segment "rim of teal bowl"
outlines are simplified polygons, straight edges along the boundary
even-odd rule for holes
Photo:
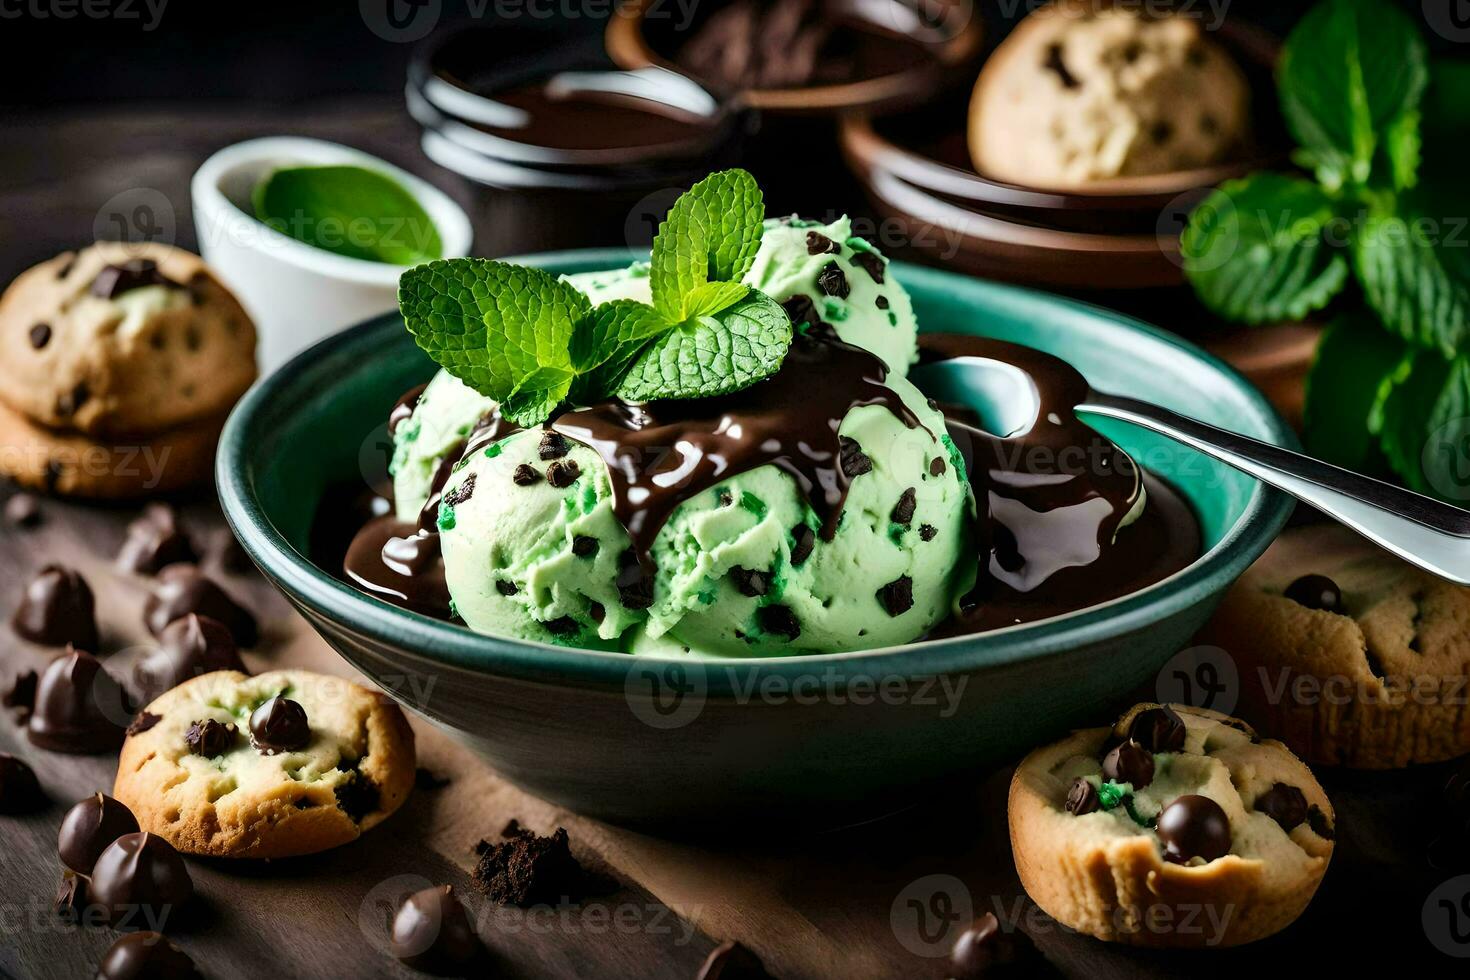
[[[978,634],[863,651],[768,658],[662,658],[568,648],[481,634],[373,600],[311,563],[276,530],[261,507],[252,482],[249,446],[266,407],[278,404],[304,373],[323,372],[330,361],[355,358],[355,350],[380,330],[385,314],[319,341],[253,387],[233,410],[222,433],[217,461],[218,488],[226,518],[248,554],[296,604],[398,653],[488,674],[546,683],[622,689],[635,665],[666,659],[703,666],[708,695],[716,696],[748,683],[750,674],[777,674],[789,678],[821,672],[838,684],[858,677],[929,676],[973,670],[1055,655],[1117,637],[1177,615],[1228,587],[1268,546],[1288,519],[1293,502],[1287,494],[1258,482],[1238,519],[1215,546],[1186,568],[1155,585],[1115,600],[1048,620]],[[1118,312],[1073,299],[906,263],[895,263],[902,280],[938,290],[957,279],[1023,301],[1058,306],[1108,321],[1116,329],[1141,333],[1215,369],[1232,381],[1255,411],[1255,423],[1278,445],[1295,448],[1296,436],[1264,397],[1229,365],[1178,336]],[[516,256],[508,261],[551,267],[613,268],[639,257],[630,249],[604,248]]]

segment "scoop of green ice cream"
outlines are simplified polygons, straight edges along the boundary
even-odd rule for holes
[[[466,439],[480,418],[495,407],[494,401],[482,395],[442,369],[430,380],[409,417],[399,424],[393,435],[394,451],[390,466],[393,482],[396,517],[404,521],[416,521],[430,493],[434,476],[447,455],[458,455]]]

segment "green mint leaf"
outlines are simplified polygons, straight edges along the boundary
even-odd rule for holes
[[[680,322],[692,315],[685,299],[698,287],[712,281],[737,282],[751,266],[760,242],[764,212],[762,193],[752,176],[744,170],[729,170],[710,175],[679,197],[660,226],[653,243],[650,287],[654,306],[670,321]]]
[[[744,299],[750,290],[749,286],[737,281],[707,282],[698,287],[686,297],[687,317],[696,317],[716,314]]]
[[[1333,201],[1311,182],[1279,174],[1264,172],[1226,183],[1209,195],[1192,213],[1180,243],[1187,275],[1203,303],[1226,318],[1251,324],[1299,318],[1326,305],[1347,281],[1348,267],[1343,252],[1324,241],[1324,233],[1336,214]]]
[[[1294,137],[1311,153],[1321,181],[1330,188],[1368,182],[1380,138],[1399,117],[1416,109],[1428,79],[1426,46],[1413,21],[1383,0],[1326,0],[1310,10],[1288,37],[1278,66],[1278,87],[1283,114]]]
[[[1470,249],[1466,245],[1463,221],[1440,218],[1441,210],[1424,194],[1413,192],[1398,200],[1398,213],[1373,212],[1368,215],[1354,239],[1354,269],[1369,304],[1390,329],[1413,344],[1437,348],[1448,357],[1470,344]]]
[[[1448,360],[1435,350],[1420,350],[1414,354],[1404,377],[1393,387],[1382,410],[1381,446],[1389,463],[1409,488],[1459,503],[1470,498],[1470,473],[1465,472],[1465,443],[1470,437],[1470,357],[1464,354]]]
[[[759,291],[750,290],[747,297],[717,314],[703,316],[680,323],[656,339],[634,361],[618,385],[617,394],[628,401],[705,397],[731,393],[768,377],[780,367],[792,339],[792,325],[785,311],[772,299]]]
[[[1361,312],[1337,318],[1321,338],[1306,384],[1305,419],[1305,444],[1311,455],[1359,472],[1370,470],[1377,461],[1374,437],[1384,405],[1394,385],[1397,370],[1410,352],[1404,342],[1386,331],[1369,313]]]
[[[570,345],[572,365],[578,376],[571,389],[571,399],[578,404],[591,404],[612,394],[626,368],[651,340],[671,329],[672,325],[658,311],[647,305],[633,300],[615,300],[598,306],[592,314],[578,323]]]
[[[524,379],[510,396],[503,400],[500,406],[500,412],[524,428],[529,428],[545,420],[561,402],[567,398],[575,376],[572,370],[562,367],[541,367]]]
[[[485,395],[503,403],[520,393],[516,411],[525,414],[545,399],[531,392],[552,392],[561,384],[557,372],[573,375],[569,349],[575,324],[591,312],[591,304],[579,291],[543,270],[481,259],[449,259],[411,268],[400,277],[399,305],[408,328],[421,348],[447,371]]]
[[[1422,130],[1420,113],[1416,110],[1401,114],[1385,131],[1382,147],[1383,153],[1387,160],[1387,169],[1395,190],[1404,190],[1414,187],[1418,181],[1422,152]]]
[[[343,256],[398,265],[413,265],[442,257],[443,248],[437,227],[417,199],[395,180],[376,171],[354,166],[306,166],[281,168],[267,174],[252,190],[252,205],[257,219],[275,230],[304,243]]]

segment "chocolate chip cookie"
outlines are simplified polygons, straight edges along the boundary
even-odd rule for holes
[[[274,858],[315,853],[350,841],[390,816],[407,798],[415,779],[414,737],[400,709],[387,697],[338,678],[287,669],[255,676],[225,670],[197,677],[163,694],[141,713],[122,749],[113,795],[133,811],[141,828],[164,838],[184,853],[225,857]]]
[[[1470,753],[1470,589],[1445,582],[1398,559],[1336,524],[1297,528],[1280,537],[1228,593],[1201,639],[1226,651],[1236,664],[1241,687],[1237,711],[1311,763],[1378,769],[1446,760]]]
[[[1258,940],[1285,928],[1301,914],[1316,891],[1332,855],[1335,817],[1331,804],[1308,768],[1279,742],[1260,739],[1245,722],[1204,709],[1146,704],[1133,707],[1113,727],[1084,730],[1026,756],[1014,775],[1009,792],[1009,824],[1016,868],[1027,892],[1042,909],[1067,926],[1105,940],[1152,947],[1231,946]]]

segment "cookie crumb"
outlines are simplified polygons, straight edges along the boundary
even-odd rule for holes
[[[484,839],[476,845],[477,863],[472,875],[473,883],[496,904],[528,907],[539,904],[577,903],[603,886],[599,876],[589,874],[571,853],[567,831],[559,826],[552,835],[543,837],[521,827],[517,820],[512,819],[501,832],[503,841],[496,844]]]

